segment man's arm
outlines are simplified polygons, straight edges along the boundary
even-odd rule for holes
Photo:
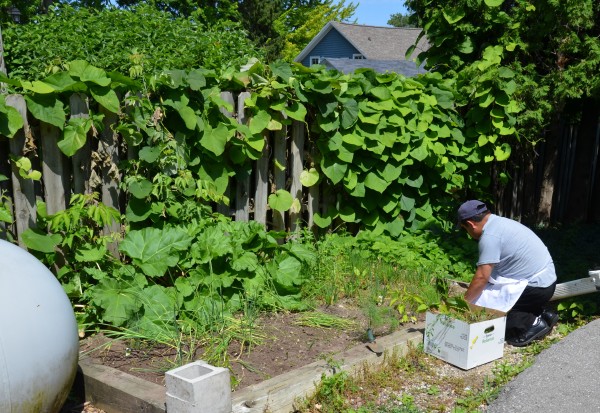
[[[464,297],[467,302],[473,303],[481,294],[483,290],[486,286],[493,270],[494,264],[483,264],[478,266],[474,276],[466,292]]]

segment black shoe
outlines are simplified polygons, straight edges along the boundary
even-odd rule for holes
[[[549,310],[544,310],[541,315],[541,316],[551,329],[556,325],[559,319],[559,315]]]
[[[513,346],[520,347],[526,346],[535,340],[541,339],[548,334],[551,330],[550,326],[546,322],[542,317],[538,317],[532,326],[527,332],[520,336],[515,338],[511,338],[506,340],[507,343]]]

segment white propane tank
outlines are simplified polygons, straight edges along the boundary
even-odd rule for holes
[[[35,257],[20,247],[0,239],[0,413],[54,413],[59,411],[68,396],[77,371],[79,345],[77,324],[71,304],[60,284],[52,273]]]

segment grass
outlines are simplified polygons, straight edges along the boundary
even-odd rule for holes
[[[316,311],[302,313],[295,322],[296,324],[309,327],[326,328],[344,330],[352,328],[356,326],[356,322],[344,318]]]
[[[441,412],[464,413],[477,412],[496,398],[502,388],[518,374],[531,365],[534,356],[561,338],[561,333],[555,333],[554,338],[547,338],[528,347],[519,349],[513,348],[504,358],[494,362],[489,373],[483,379],[478,373],[450,375],[443,367],[444,362],[424,353],[421,346],[411,346],[404,355],[397,353],[385,354],[382,362],[376,365],[364,363],[352,376],[344,371],[325,378],[316,386],[315,392],[304,400],[299,410],[303,413],[397,413]]]

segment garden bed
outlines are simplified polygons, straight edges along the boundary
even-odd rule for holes
[[[367,337],[368,320],[360,309],[348,303],[340,303],[319,309],[320,313],[336,316],[353,323],[346,328],[325,328],[300,324],[304,313],[276,313],[263,315],[255,322],[254,333],[261,336],[261,343],[244,349],[238,341],[230,343],[223,362],[228,360],[234,380],[234,390],[240,390],[244,388],[321,359],[326,360],[336,354],[362,343],[366,343]],[[160,346],[145,348],[143,344],[111,339],[103,334],[96,334],[82,340],[80,344],[81,353],[89,358],[91,362],[108,366],[157,384],[164,384],[164,372],[176,367],[176,355],[173,349]],[[374,329],[376,337],[390,333],[390,325],[385,325]],[[204,349],[200,348],[196,354],[196,359],[202,359]]]

